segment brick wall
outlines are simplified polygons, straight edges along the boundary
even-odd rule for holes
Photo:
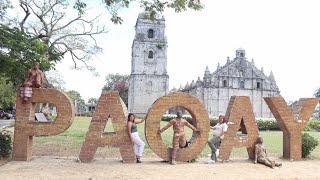
[[[16,108],[16,116],[14,132],[13,150],[12,159],[18,161],[29,161],[32,157],[32,148],[33,136],[51,136],[59,134],[63,132],[70,127],[73,121],[74,117],[74,108],[72,103],[70,99],[67,95],[60,91],[55,89],[43,89],[33,88],[32,98],[25,102],[23,100],[20,96],[20,92],[17,93]],[[55,122],[39,122],[35,121],[35,107],[36,103],[51,103],[55,105],[58,113]]]

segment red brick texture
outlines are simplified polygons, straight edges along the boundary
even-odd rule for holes
[[[167,147],[163,141],[161,135],[157,133],[160,128],[160,122],[163,115],[169,108],[177,106],[182,107],[188,110],[191,115],[193,119],[193,124],[196,128],[200,130],[200,135],[194,132],[192,138],[192,145],[186,148],[180,149],[176,161],[188,161],[193,159],[197,157],[201,152],[207,143],[209,130],[209,120],[208,113],[206,109],[202,103],[195,97],[190,94],[182,93],[171,93],[171,94],[161,97],[157,100],[154,103],[149,109],[146,119],[146,138],[148,143],[150,147],[157,155],[165,160],[170,161],[170,153],[172,148]]]
[[[123,161],[127,163],[132,163],[135,161],[135,157],[133,149],[133,145],[128,134],[127,127],[127,118],[126,120],[127,113],[127,109],[124,103],[120,97],[118,91],[112,91],[107,93],[102,93],[98,103],[85,139],[83,143],[79,157],[81,162],[89,162],[93,160],[95,154],[98,147],[112,146],[119,148]],[[104,133],[105,126],[109,117],[110,117],[112,122],[115,133]]]
[[[307,124],[319,100],[318,98],[301,98],[298,103],[298,104],[293,111],[289,109],[285,100],[280,96],[275,97],[265,97],[264,99],[266,102],[277,121],[281,130],[283,131],[283,157],[289,159],[297,160],[301,160],[302,156],[302,130]]]
[[[33,136],[51,136],[59,134],[63,132],[70,127],[73,121],[74,117],[74,108],[72,103],[70,99],[67,95],[60,91],[55,89],[45,89],[33,88],[32,98],[25,102],[23,100],[20,96],[20,92],[17,93],[16,108],[16,116],[14,132],[13,150],[12,159],[18,161],[29,161],[32,157],[32,148]],[[57,109],[58,114],[55,121],[51,122],[39,122],[35,121],[35,103],[51,103],[55,105]]]
[[[249,158],[254,159],[254,146],[259,134],[258,129],[252,108],[251,102],[248,96],[232,96],[229,103],[226,114],[226,120],[228,120],[228,129],[221,144],[220,149],[220,159],[225,160],[229,160],[232,149],[233,148],[246,147],[248,152]],[[245,127],[247,134],[238,135],[237,133],[241,126],[241,119],[243,119],[243,126]]]

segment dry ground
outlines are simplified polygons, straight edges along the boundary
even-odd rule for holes
[[[124,164],[118,159],[106,158],[108,159],[96,158],[92,163],[78,163],[75,157],[71,157],[35,156],[32,160],[27,162],[12,161],[4,165],[0,166],[0,180],[23,179],[109,179],[221,179],[225,180],[230,179],[313,179],[320,179],[320,160],[297,161],[293,162],[285,160],[276,160],[283,163],[283,167],[272,169],[259,164],[253,164],[251,161],[243,159],[237,159],[227,162],[220,162],[213,164],[205,164],[206,159],[201,159],[194,163],[180,163],[174,166],[161,161],[159,158],[153,158],[143,159],[143,163],[139,164]]]

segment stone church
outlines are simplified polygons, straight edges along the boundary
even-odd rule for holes
[[[272,72],[267,76],[264,74],[263,69],[259,70],[255,65],[253,61],[249,62],[246,57],[245,50],[241,49],[236,50],[236,55],[233,60],[227,59],[226,64],[222,66],[218,65],[217,69],[212,74],[207,66],[202,79],[198,78],[196,82],[187,83],[185,87],[171,90],[170,92],[181,92],[190,93],[200,99],[206,107],[210,116],[217,116],[225,113],[231,96],[249,96],[251,100],[255,116],[260,117],[269,118],[273,117],[268,107],[262,97],[281,95]],[[145,115],[154,101],[168,93],[169,77],[167,73],[167,39],[165,35],[165,21],[164,17],[157,17],[155,21],[148,20],[142,12],[138,17],[135,27],[135,35],[132,46],[132,51],[131,72],[129,81],[128,108],[129,112],[139,115]]]
[[[263,69],[259,70],[255,65],[253,59],[250,63],[246,57],[246,51],[240,48],[241,49],[236,50],[236,57],[232,60],[228,57],[225,65],[221,66],[218,64],[217,68],[214,72],[210,73],[208,66],[206,68],[203,79],[198,78],[196,82],[187,83],[184,88],[181,87],[177,90],[173,88],[172,92],[176,91],[190,93],[200,99],[206,107],[210,115],[215,116],[226,113],[227,107],[231,96],[249,96],[253,107],[253,111],[256,117],[272,118],[273,116],[263,98],[263,97],[276,96],[281,95],[272,72],[272,70],[269,76],[264,74]]]
[[[159,16],[153,21],[149,20],[142,12],[137,19],[135,27],[135,35],[132,46],[132,51],[131,72],[129,80],[128,101],[128,108],[129,112],[139,115],[145,115],[152,103],[160,97],[165,95],[168,93],[169,83],[169,77],[167,73],[167,39],[165,35],[165,18]]]

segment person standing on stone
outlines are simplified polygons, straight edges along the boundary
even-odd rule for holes
[[[144,150],[145,143],[142,141],[138,134],[137,124],[142,123],[145,119],[140,120],[136,120],[134,114],[130,113],[128,115],[127,129],[128,127],[128,133],[132,143],[134,144],[134,150],[136,157],[136,161],[137,163],[141,163],[141,161],[140,159]]]
[[[185,147],[187,142],[184,130],[184,126],[186,126],[195,131],[199,133],[200,131],[198,130],[184,119],[182,118],[182,114],[179,110],[177,113],[177,118],[176,118],[172,120],[164,127],[158,131],[159,134],[163,132],[170,127],[173,126],[173,131],[174,131],[172,144],[173,148],[171,154],[171,164],[174,165],[176,164],[176,158],[179,148],[179,144],[181,148],[182,147]]]
[[[263,144],[263,138],[260,136],[259,136],[256,143],[255,148],[255,157],[254,164],[258,163],[256,162],[263,164],[272,168],[276,167],[275,166],[279,167],[282,166],[282,163],[277,163],[269,158],[266,151],[266,147]]]
[[[208,141],[208,145],[210,146],[211,150],[211,159],[206,163],[212,164],[210,163],[215,163],[217,160],[218,155],[219,157],[219,146],[221,142],[224,137],[225,132],[226,132],[228,127],[226,123],[225,122],[225,117],[222,115],[219,116],[219,121],[214,127],[210,126],[210,129],[215,130],[214,133],[214,137]]]

